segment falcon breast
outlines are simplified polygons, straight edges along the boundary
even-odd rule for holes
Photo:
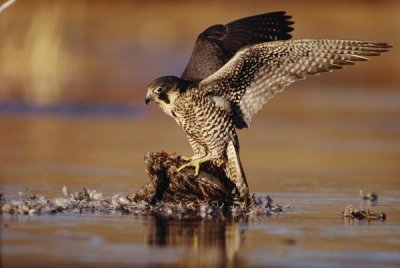
[[[235,182],[239,198],[246,199],[249,193],[247,183],[239,156],[239,145],[236,128],[248,128],[252,118],[268,100],[295,81],[304,79],[309,76],[340,69],[347,65],[352,65],[360,61],[367,61],[369,57],[379,55],[390,47],[387,43],[350,40],[332,40],[320,39],[288,40],[292,31],[290,17],[283,12],[274,12],[241,19],[224,25],[212,26],[198,36],[191,58],[181,78],[171,76],[158,78],[149,85],[145,103],[156,101],[163,111],[173,117],[186,133],[194,152],[188,163],[182,166],[178,171],[193,166],[197,176],[202,162],[211,161],[224,167],[229,178]]]

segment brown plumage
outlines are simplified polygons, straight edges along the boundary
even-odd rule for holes
[[[298,80],[304,79],[308,76],[343,68],[346,65],[351,65],[359,61],[367,61],[369,56],[376,56],[388,50],[389,46],[385,43],[348,40],[296,40],[292,41],[279,41],[263,43],[247,46],[241,49],[225,64],[216,72],[199,82],[186,80],[175,77],[161,77],[152,82],[149,86],[146,98],[146,104],[152,99],[159,104],[162,110],[174,118],[187,134],[194,153],[189,162],[178,170],[194,165],[197,174],[201,163],[212,160],[215,165],[224,166],[228,177],[234,182],[241,198],[248,197],[248,187],[239,156],[239,143],[235,128],[247,128],[254,114],[261,109],[264,104],[277,93],[282,91],[285,87]]]
[[[292,35],[288,34],[294,29],[289,25],[292,25],[291,17],[287,16],[285,12],[273,12],[254,16],[248,17],[233,21],[225,25],[220,24],[209,27],[199,35],[196,41],[191,57],[187,66],[181,77],[181,79],[199,82],[215,72],[225,64],[237,51],[245,46],[265,42],[290,39]]]

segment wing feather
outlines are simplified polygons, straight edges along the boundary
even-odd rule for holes
[[[234,122],[246,122],[244,126],[236,126],[240,128],[248,126],[254,114],[258,112],[267,101],[277,93],[282,92],[285,87],[296,81],[305,79],[308,75],[315,75],[326,72],[330,72],[336,69],[341,69],[347,65],[352,65],[360,61],[367,61],[369,56],[377,56],[391,48],[387,43],[347,40],[316,40],[306,39],[304,40],[280,41],[253,45],[240,50],[233,58],[214,74],[200,82],[199,86],[209,94],[219,95],[228,99],[237,109],[232,115]]]
[[[214,25],[209,27],[199,35],[196,41],[191,57],[187,66],[181,77],[182,79],[199,82],[215,72],[225,64],[237,51],[245,46],[258,43],[279,40],[286,40],[291,38],[290,32],[294,29],[288,25],[294,24],[290,20],[290,16],[285,15],[285,12],[272,12],[259,15],[248,17],[233,21],[225,25]]]

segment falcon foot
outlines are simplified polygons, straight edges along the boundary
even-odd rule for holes
[[[181,159],[185,161],[191,161],[192,159],[192,157],[188,157],[181,155],[183,156],[180,156]]]
[[[206,157],[195,159],[193,159],[189,162],[179,167],[177,170],[179,172],[185,168],[191,166],[195,168],[195,172],[194,175],[197,176],[198,176],[200,167],[200,164],[209,160],[210,160],[210,157]]]
[[[202,162],[201,160],[196,162],[201,166],[201,171],[198,176],[195,176],[195,169],[189,169],[184,172],[177,172],[178,168],[185,168],[183,164],[189,164],[193,161],[187,163],[180,156],[172,155],[163,152],[161,153],[147,153],[145,157],[146,172],[151,180],[143,187],[129,198],[141,205],[143,200],[150,204],[169,202],[176,204],[194,204],[198,206],[202,203],[223,205],[227,209],[232,205],[236,197],[235,184],[227,177],[223,167],[213,165],[212,161]]]
[[[191,161],[205,157],[203,156],[205,155],[198,154],[194,154],[194,155],[190,157],[182,156],[184,155],[179,156],[182,160],[187,161]]]

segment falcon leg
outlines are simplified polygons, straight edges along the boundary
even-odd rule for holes
[[[177,172],[178,171],[179,172],[185,168],[188,167],[193,166],[195,169],[195,174],[193,175],[197,176],[199,173],[200,164],[204,162],[208,161],[212,159],[211,156],[207,156],[207,155],[205,156],[200,158],[194,159],[178,168]]]

